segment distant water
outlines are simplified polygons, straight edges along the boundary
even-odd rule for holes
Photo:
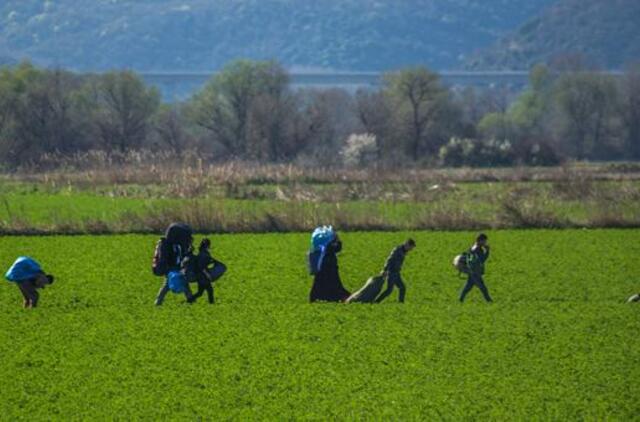
[[[291,80],[293,88],[303,88],[326,89],[338,88],[353,92],[360,88],[371,89],[378,89],[382,83],[382,74],[373,72],[352,73],[291,73]],[[214,73],[158,73],[141,73],[146,82],[159,88],[165,101],[173,102],[187,99],[201,89]],[[474,87],[505,86],[515,89],[520,89],[526,86],[528,79],[528,72],[442,72],[440,74],[445,84],[455,87]]]

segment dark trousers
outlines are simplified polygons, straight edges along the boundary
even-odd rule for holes
[[[406,288],[401,277],[399,273],[389,273],[387,281],[387,288],[376,300],[376,304],[381,302],[393,292],[394,286],[398,287],[399,291],[399,302],[404,303]]]
[[[462,291],[460,297],[460,302],[463,302],[466,296],[474,286],[478,287],[482,293],[484,297],[487,302],[492,302],[492,299],[486,286],[481,275],[477,274],[471,274],[468,278],[467,282]]]
[[[39,299],[39,293],[37,292],[37,288],[33,281],[28,280],[18,283],[18,286],[23,296],[24,300],[23,304],[25,308],[31,308],[36,307]]]

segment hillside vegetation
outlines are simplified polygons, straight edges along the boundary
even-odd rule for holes
[[[470,69],[511,69],[515,70],[528,69],[534,64],[553,61],[563,55],[581,55],[589,62],[601,68],[618,69],[633,61],[640,61],[640,2],[636,0],[564,0],[549,8],[541,14],[529,20],[514,33],[502,39],[491,48],[473,57],[468,63]]]
[[[487,47],[549,4],[554,0],[417,0],[408,2],[363,0],[326,0],[313,2],[305,0],[135,0],[94,0],[88,8],[83,0],[38,1],[6,0],[0,4],[0,52],[5,49],[20,58],[29,57],[37,64],[53,65],[80,70],[100,70],[126,67],[138,70],[212,70],[235,58],[242,57],[254,59],[275,58],[287,66],[314,67],[354,70],[382,70],[415,64],[426,64],[437,69],[456,67],[462,58],[477,49]]]

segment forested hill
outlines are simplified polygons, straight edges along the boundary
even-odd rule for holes
[[[528,69],[532,64],[549,61],[564,54],[574,55],[577,53],[596,66],[607,69],[619,69],[631,62],[640,62],[640,0],[561,0],[524,24],[514,33],[505,37],[489,49],[480,53],[467,62],[467,67],[471,69],[506,69],[519,70]]]
[[[256,59],[275,58],[288,67],[346,70],[383,70],[421,63],[436,69],[457,68],[474,51],[488,47],[557,0],[250,0],[3,0],[0,4],[0,51],[17,58],[29,58],[36,64],[83,70],[98,70],[126,67],[141,71],[205,71],[219,68],[230,60],[240,57]]]

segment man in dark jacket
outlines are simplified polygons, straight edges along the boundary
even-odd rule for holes
[[[399,290],[399,302],[404,303],[406,288],[401,276],[401,270],[406,254],[415,248],[416,244],[413,239],[409,239],[402,244],[396,247],[391,253],[387,259],[382,274],[387,276],[387,288],[376,300],[376,304],[381,302],[392,293],[394,286],[397,286]]]
[[[485,262],[488,260],[490,252],[490,248],[488,244],[488,237],[484,234],[480,234],[477,238],[475,243],[469,251],[470,257],[470,261],[468,262],[469,270],[468,280],[461,293],[459,301],[462,303],[469,292],[474,286],[479,288],[487,302],[492,302],[492,299],[486,286],[483,279]]]
[[[331,302],[340,302],[344,301],[350,296],[350,292],[345,289],[340,278],[337,257],[342,248],[342,244],[337,234],[334,239],[326,246],[322,259],[319,270],[314,277],[314,282],[310,294],[310,302],[322,301]]]

